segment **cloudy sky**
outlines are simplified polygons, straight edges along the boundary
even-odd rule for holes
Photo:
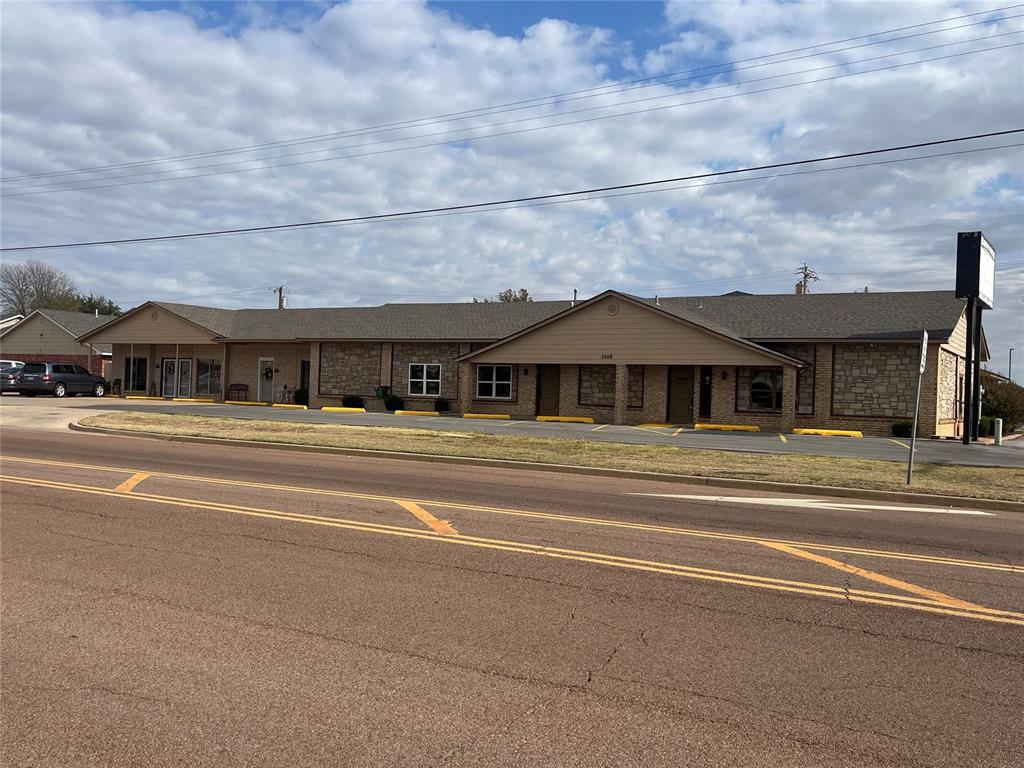
[[[681,176],[1021,127],[1024,117],[1024,9],[974,3],[671,2],[662,3],[69,3],[2,3],[2,241],[6,247],[256,226],[427,208]],[[1024,380],[1024,151],[1012,148],[762,180],[729,177],[730,183],[495,212],[235,237],[46,251],[31,254],[70,272],[84,290],[106,294],[126,308],[150,298],[228,306],[273,306],[270,286],[285,284],[293,307],[466,299],[521,285],[540,298],[564,298],[612,287],[647,294],[789,293],[804,261],[819,273],[816,292],[952,288],[956,231],[982,229],[999,251],[995,310],[985,316],[995,369],[1005,371],[1008,347],[1018,348],[1017,378]],[[894,155],[891,159],[1022,142],[1024,134]]]

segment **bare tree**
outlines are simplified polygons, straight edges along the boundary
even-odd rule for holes
[[[41,262],[31,260],[21,263],[5,263],[0,266],[0,301],[4,314],[21,314],[26,315],[39,308],[70,310],[77,310],[79,306],[79,298],[76,287],[70,276],[55,267]]]
[[[495,297],[474,298],[474,303],[507,303],[532,302],[533,298],[529,294],[528,290],[524,288],[516,289],[509,288],[501,291]]]

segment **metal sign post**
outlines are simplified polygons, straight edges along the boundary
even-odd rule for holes
[[[908,459],[907,476],[907,484],[908,486],[912,483],[914,457],[916,446],[916,440],[919,410],[923,375],[926,368],[927,358],[928,333],[925,329],[922,334],[920,358],[916,397],[914,413],[912,423],[912,430],[910,450]]]

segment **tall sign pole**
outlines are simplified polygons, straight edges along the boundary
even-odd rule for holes
[[[913,418],[912,423],[911,445],[908,459],[907,476],[907,485],[911,485],[913,473],[913,464],[916,447],[917,430],[923,375],[926,368],[927,360],[927,354],[928,334],[925,329],[922,333],[917,391]]]
[[[963,430],[962,439],[963,445],[971,445],[972,425],[974,421],[974,408],[972,379],[974,375],[973,355],[974,351],[974,326],[977,314],[975,303],[976,299],[972,297],[967,299],[966,320],[966,341],[963,400]]]
[[[966,322],[965,369],[963,399],[964,405],[963,444],[968,445],[978,437],[981,387],[980,377],[982,348],[982,317],[983,309],[993,309],[995,265],[996,256],[995,250],[980,231],[958,233],[956,272],[956,297],[967,299]]]

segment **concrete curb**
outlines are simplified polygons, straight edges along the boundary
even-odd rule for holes
[[[144,438],[167,441],[273,449],[344,456],[378,457],[421,462],[539,471],[629,479],[634,479],[723,488],[857,499],[994,511],[1005,511],[1024,514],[1024,502],[889,491],[826,486],[809,486],[791,483],[684,475],[495,459],[447,456],[380,450],[306,445],[165,434],[87,426],[72,421],[68,426],[73,431]]]

